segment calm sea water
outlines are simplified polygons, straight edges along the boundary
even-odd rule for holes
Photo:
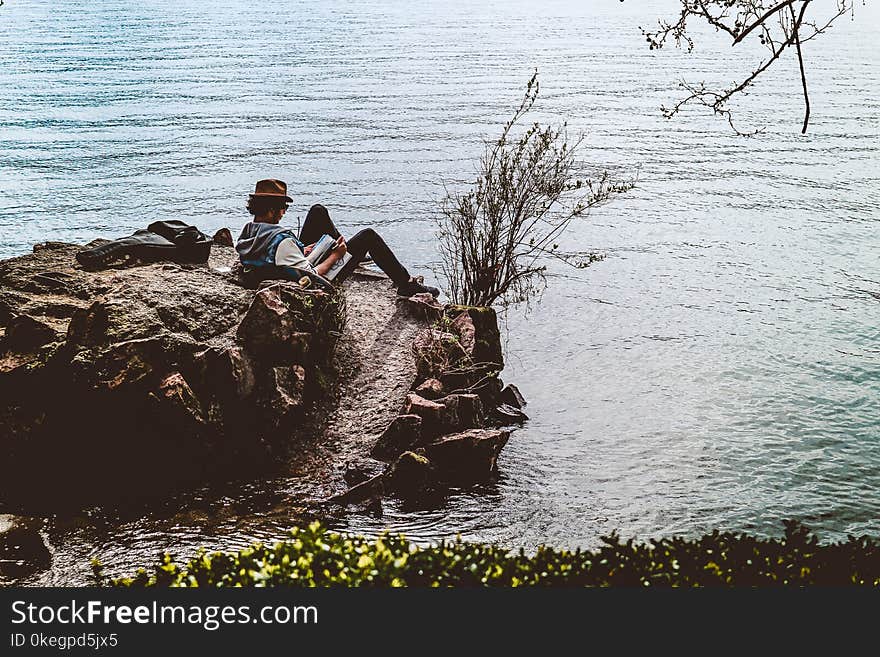
[[[549,289],[530,315],[511,314],[506,380],[518,384],[529,401],[530,422],[513,436],[500,462],[501,480],[486,489],[456,492],[434,509],[408,510],[389,502],[381,519],[349,515],[340,526],[365,533],[391,528],[425,541],[455,534],[530,548],[542,542],[587,547],[614,529],[626,536],[692,535],[716,528],[780,534],[783,519],[800,519],[828,541],[862,533],[880,535],[880,138],[880,12],[872,5],[841,21],[807,52],[814,114],[808,135],[799,135],[801,102],[794,61],[784,64],[738,105],[742,121],[766,132],[746,141],[700,111],[666,122],[657,108],[675,99],[677,78],[714,81],[740,76],[749,62],[720,40],[691,55],[648,51],[637,27],[676,12],[673,0],[409,3],[401,0],[330,2],[163,2],[10,0],[0,11],[0,258],[25,253],[35,241],[118,237],[157,219],[180,217],[209,231],[246,222],[243,204],[256,178],[285,178],[295,199],[290,219],[321,201],[348,231],[375,225],[415,271],[429,271],[438,259],[432,224],[444,183],[455,185],[471,179],[483,138],[497,133],[536,66],[543,84],[538,116],[588,133],[583,167],[638,175],[638,187],[570,231],[569,246],[605,252],[606,259],[583,272],[552,267]],[[199,545],[234,547],[282,535],[292,518],[258,481],[251,487],[187,503],[183,510],[119,519],[98,511],[49,523],[55,565],[33,582],[80,581],[93,554],[123,570],[146,563],[163,548],[186,554]]]

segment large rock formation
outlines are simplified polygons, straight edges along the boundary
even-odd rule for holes
[[[428,294],[397,300],[387,279],[362,274],[347,283],[341,295],[303,290],[293,283],[267,282],[258,290],[245,289],[233,275],[234,249],[215,243],[209,265],[148,264],[88,273],[75,264],[76,245],[53,243],[35,246],[33,254],[0,262],[0,490],[0,507],[56,510],[64,504],[119,503],[222,477],[260,476],[256,467],[281,464],[285,475],[309,481],[313,496],[339,491],[346,483],[388,481],[383,491],[414,495],[413,482],[429,487],[490,476],[509,432],[486,428],[519,416],[497,412],[501,404],[521,401],[516,395],[504,394],[497,375],[503,366],[496,318],[492,310],[439,305]],[[407,466],[423,468],[426,477],[401,475]],[[344,464],[359,461],[367,466],[345,469]]]
[[[293,283],[271,282],[256,291],[243,288],[230,273],[235,251],[215,246],[210,266],[158,264],[88,272],[75,265],[76,245],[49,244],[35,246],[34,254],[0,262],[0,450],[0,500],[26,500],[31,504],[42,498],[55,507],[60,500],[102,500],[111,495],[159,492],[186,482],[198,481],[231,465],[241,469],[291,445],[303,424],[304,408],[325,389],[334,344],[344,320],[344,297],[303,290]]]

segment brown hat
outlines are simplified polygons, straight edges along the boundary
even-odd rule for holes
[[[292,203],[292,199],[287,194],[287,186],[285,182],[275,179],[265,179],[257,182],[254,193],[250,195],[251,198],[258,197],[265,197],[283,199],[288,203]]]

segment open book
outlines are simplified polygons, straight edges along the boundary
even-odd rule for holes
[[[328,257],[336,244],[336,239],[326,234],[315,243],[313,249],[307,257],[310,264],[315,267]],[[329,280],[333,280],[339,273],[345,264],[349,262],[352,257],[350,253],[346,253],[338,260],[333,265],[323,276]]]

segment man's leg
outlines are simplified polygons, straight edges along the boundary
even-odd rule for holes
[[[311,207],[307,214],[298,239],[305,245],[309,245],[318,241],[322,235],[326,234],[338,240],[340,233],[331,220],[329,213],[323,205],[317,204]]]
[[[379,268],[399,287],[409,282],[410,276],[406,268],[402,265],[381,236],[372,229],[364,229],[346,241],[348,252],[352,255],[352,259],[346,264],[333,281],[340,282],[346,278],[368,254]]]

